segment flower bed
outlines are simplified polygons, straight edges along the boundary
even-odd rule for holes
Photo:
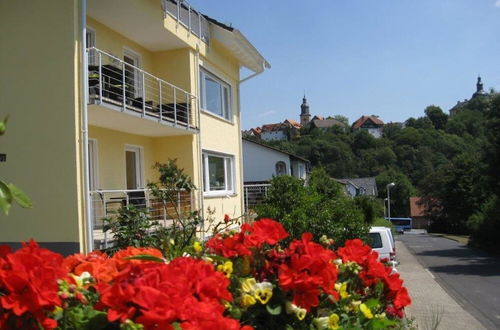
[[[0,248],[0,329],[50,329],[54,328],[75,329],[260,329],[327,329],[350,328],[376,329],[395,327],[403,320],[403,308],[411,303],[408,293],[397,273],[377,260],[377,254],[359,240],[351,240],[336,251],[328,249],[328,239],[324,240],[322,245],[311,241],[312,234],[304,233],[301,240],[295,240],[285,247],[278,243],[289,235],[279,223],[267,218],[250,224],[244,224],[239,231],[230,231],[217,234],[206,243],[205,249],[196,241],[188,255],[167,261],[158,249],[128,247],[110,257],[98,251],[86,255],[76,254],[66,258],[42,248],[32,241],[14,253],[5,247]]]

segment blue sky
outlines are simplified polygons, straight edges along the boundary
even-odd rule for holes
[[[298,120],[302,96],[305,89],[311,113],[325,116],[340,114],[348,117],[351,123],[363,114],[377,114],[385,122],[405,120],[410,117],[422,116],[426,105],[436,104],[446,111],[459,101],[471,96],[475,89],[477,74],[482,76],[485,87],[500,89],[500,0],[325,0],[321,1],[275,0],[190,0],[191,5],[206,14],[241,31],[257,48],[272,65],[270,70],[242,84],[241,89],[242,126],[246,129],[267,123],[280,122],[287,118]]]

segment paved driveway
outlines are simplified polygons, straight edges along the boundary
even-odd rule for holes
[[[467,247],[463,244],[445,238],[422,234],[405,234],[398,237],[405,245],[430,272],[447,292],[463,307],[490,329],[500,329],[500,259],[491,257],[481,251]]]

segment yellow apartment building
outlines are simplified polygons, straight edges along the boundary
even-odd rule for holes
[[[14,208],[9,216],[0,215],[0,244],[16,245],[31,238],[54,250],[65,253],[101,248],[110,240],[102,230],[102,218],[122,205],[141,204],[151,207],[155,203],[145,185],[159,177],[152,165],[172,159],[190,175],[198,189],[192,193],[178,192],[183,210],[201,210],[205,218],[212,214],[213,219],[222,219],[225,213],[235,217],[243,214],[243,192],[240,113],[240,84],[262,72],[271,66],[241,32],[204,15],[184,1],[170,0],[56,0],[44,1],[20,0],[0,0],[0,117],[10,114],[8,130],[1,140],[0,151],[7,154],[7,161],[0,164],[1,178],[20,186],[33,200],[33,209]],[[251,74],[245,77],[240,73],[242,68],[250,70]],[[160,219],[166,216],[157,211],[156,216]]]

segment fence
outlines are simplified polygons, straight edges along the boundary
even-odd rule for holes
[[[112,243],[112,238],[109,233],[103,230],[104,224],[103,218],[115,218],[120,208],[132,205],[140,209],[146,209],[151,220],[158,221],[159,225],[168,226],[172,224],[172,220],[185,215],[192,211],[192,193],[185,191],[178,191],[174,192],[174,203],[169,202],[165,203],[152,194],[150,190],[146,189],[136,189],[134,190],[99,190],[91,192],[91,199],[94,235],[94,249],[101,249],[109,247]]]
[[[250,213],[255,207],[263,202],[267,196],[267,194],[270,184],[254,184],[250,185],[244,185],[244,199],[245,213]]]
[[[198,122],[199,116],[197,109],[197,98],[192,94],[110,54],[93,47],[87,49],[88,59],[88,69],[89,103],[106,104],[116,109],[164,123],[171,124],[177,127],[197,130],[199,126]]]

